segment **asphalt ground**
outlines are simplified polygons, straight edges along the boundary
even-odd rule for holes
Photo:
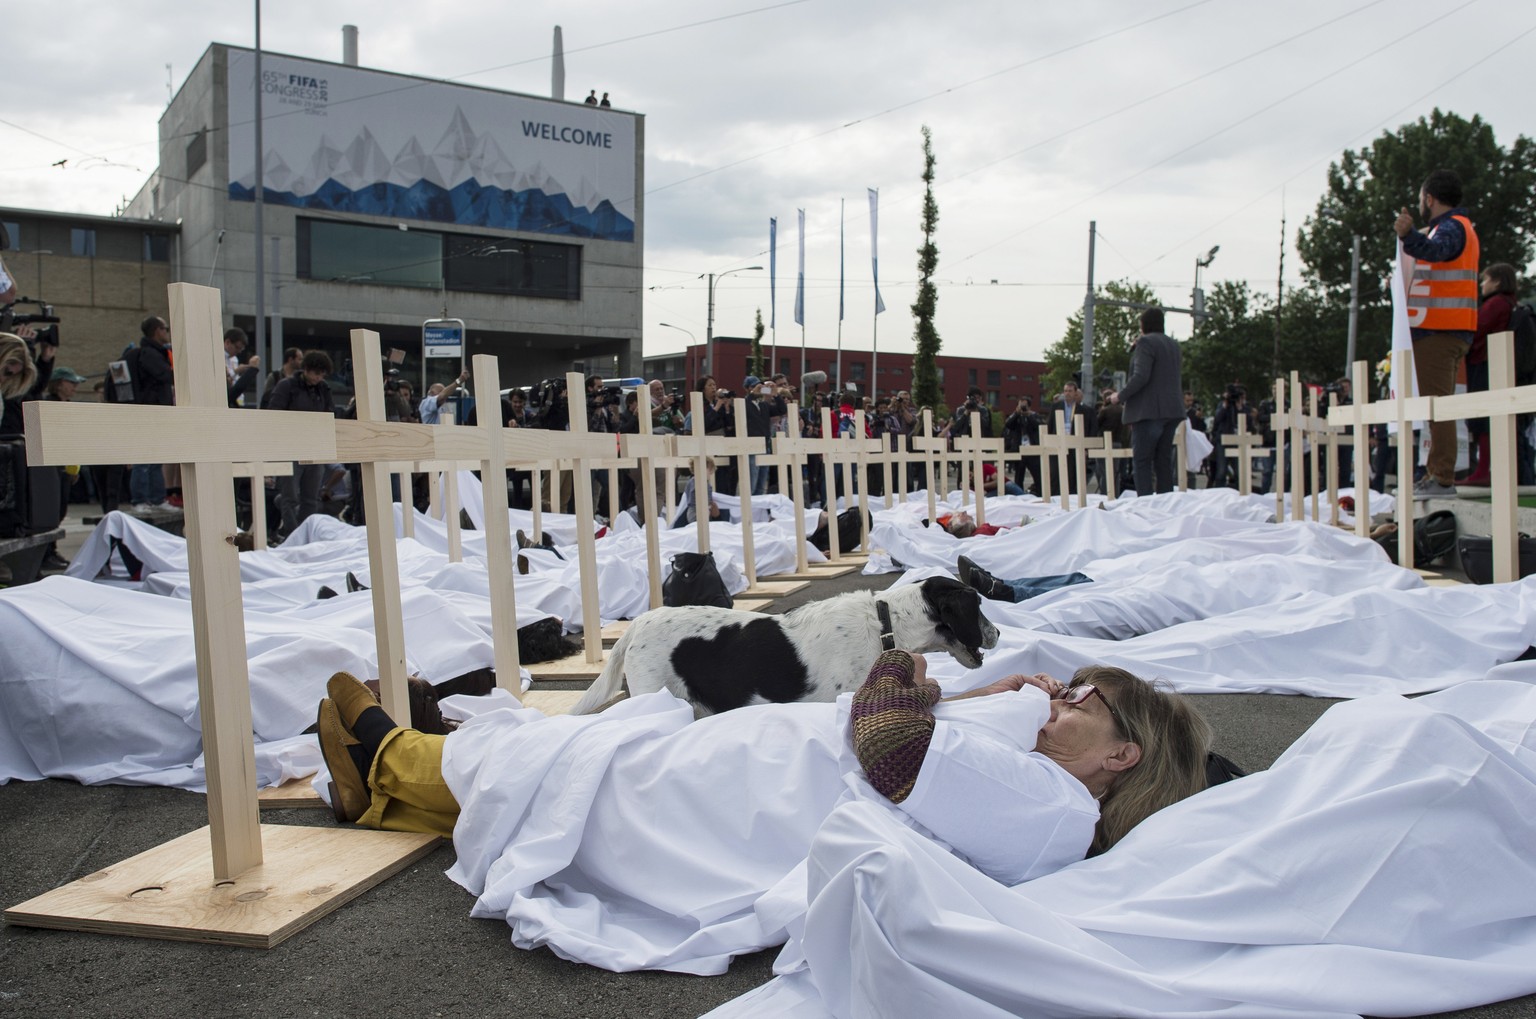
[[[40,1019],[55,1017],[391,1016],[518,1017],[522,1019],[696,1016],[769,979],[775,950],[742,957],[721,977],[695,977],[663,973],[616,974],[560,960],[547,950],[513,949],[505,923],[470,919],[471,897],[442,875],[455,858],[446,842],[428,857],[269,951],[10,927],[0,928],[0,1017]],[[160,788],[84,787],[63,780],[0,786],[0,905],[13,905],[207,824],[203,796]],[[1267,767],[1333,700],[1269,695],[1212,695],[1194,697],[1217,731],[1217,748],[1249,770]],[[822,581],[775,604],[778,612],[844,591],[884,589],[895,577],[853,575]],[[1536,1019],[1535,996],[1444,1015],[1485,1019]],[[263,811],[263,822],[314,826],[334,824],[323,810]]]

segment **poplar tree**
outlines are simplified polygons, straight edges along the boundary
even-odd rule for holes
[[[773,373],[765,371],[761,341],[766,331],[759,307],[756,314],[753,338],[751,344],[748,370],[748,374],[762,378]]]
[[[913,364],[912,400],[917,407],[931,406],[937,409],[942,401],[936,361],[942,342],[934,324],[938,291],[932,279],[938,263],[938,249],[933,240],[938,220],[938,209],[933,190],[935,160],[929,128],[922,126],[925,189],[922,212],[923,245],[919,248],[917,297],[911,309],[915,319],[915,352]]]

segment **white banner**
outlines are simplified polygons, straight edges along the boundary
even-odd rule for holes
[[[263,55],[264,201],[303,208],[624,241],[634,240],[635,180],[635,117],[618,111],[278,56]],[[233,200],[252,200],[255,186],[254,136],[255,72],[253,51],[230,49],[228,74],[229,190]]]

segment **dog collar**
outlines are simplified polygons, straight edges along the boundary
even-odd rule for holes
[[[888,607],[885,601],[877,599],[876,604],[878,618],[881,629],[880,639],[883,652],[895,649],[895,640]]]

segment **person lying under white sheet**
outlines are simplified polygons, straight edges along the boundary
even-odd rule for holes
[[[864,686],[838,703],[752,706],[693,722],[691,708],[663,691],[621,702],[600,715],[545,718],[505,709],[475,718],[445,739],[399,728],[351,676],[333,676],[318,717],[338,815],[370,827],[452,835],[459,858],[450,876],[479,897],[472,915],[505,918],[519,947],[547,945],[562,956],[615,970],[654,968],[703,974],[723,972],[731,956],[779,943],[805,901],[802,863],[813,833],[834,805],[849,798],[879,802],[910,826],[1001,881],[1023,881],[1110,846],[1152,811],[1203,788],[1210,728],[1182,698],[1117,669],[1084,670],[1069,687],[1045,676],[1010,676],[967,698],[942,703],[922,657],[892,650],[877,659]]]

